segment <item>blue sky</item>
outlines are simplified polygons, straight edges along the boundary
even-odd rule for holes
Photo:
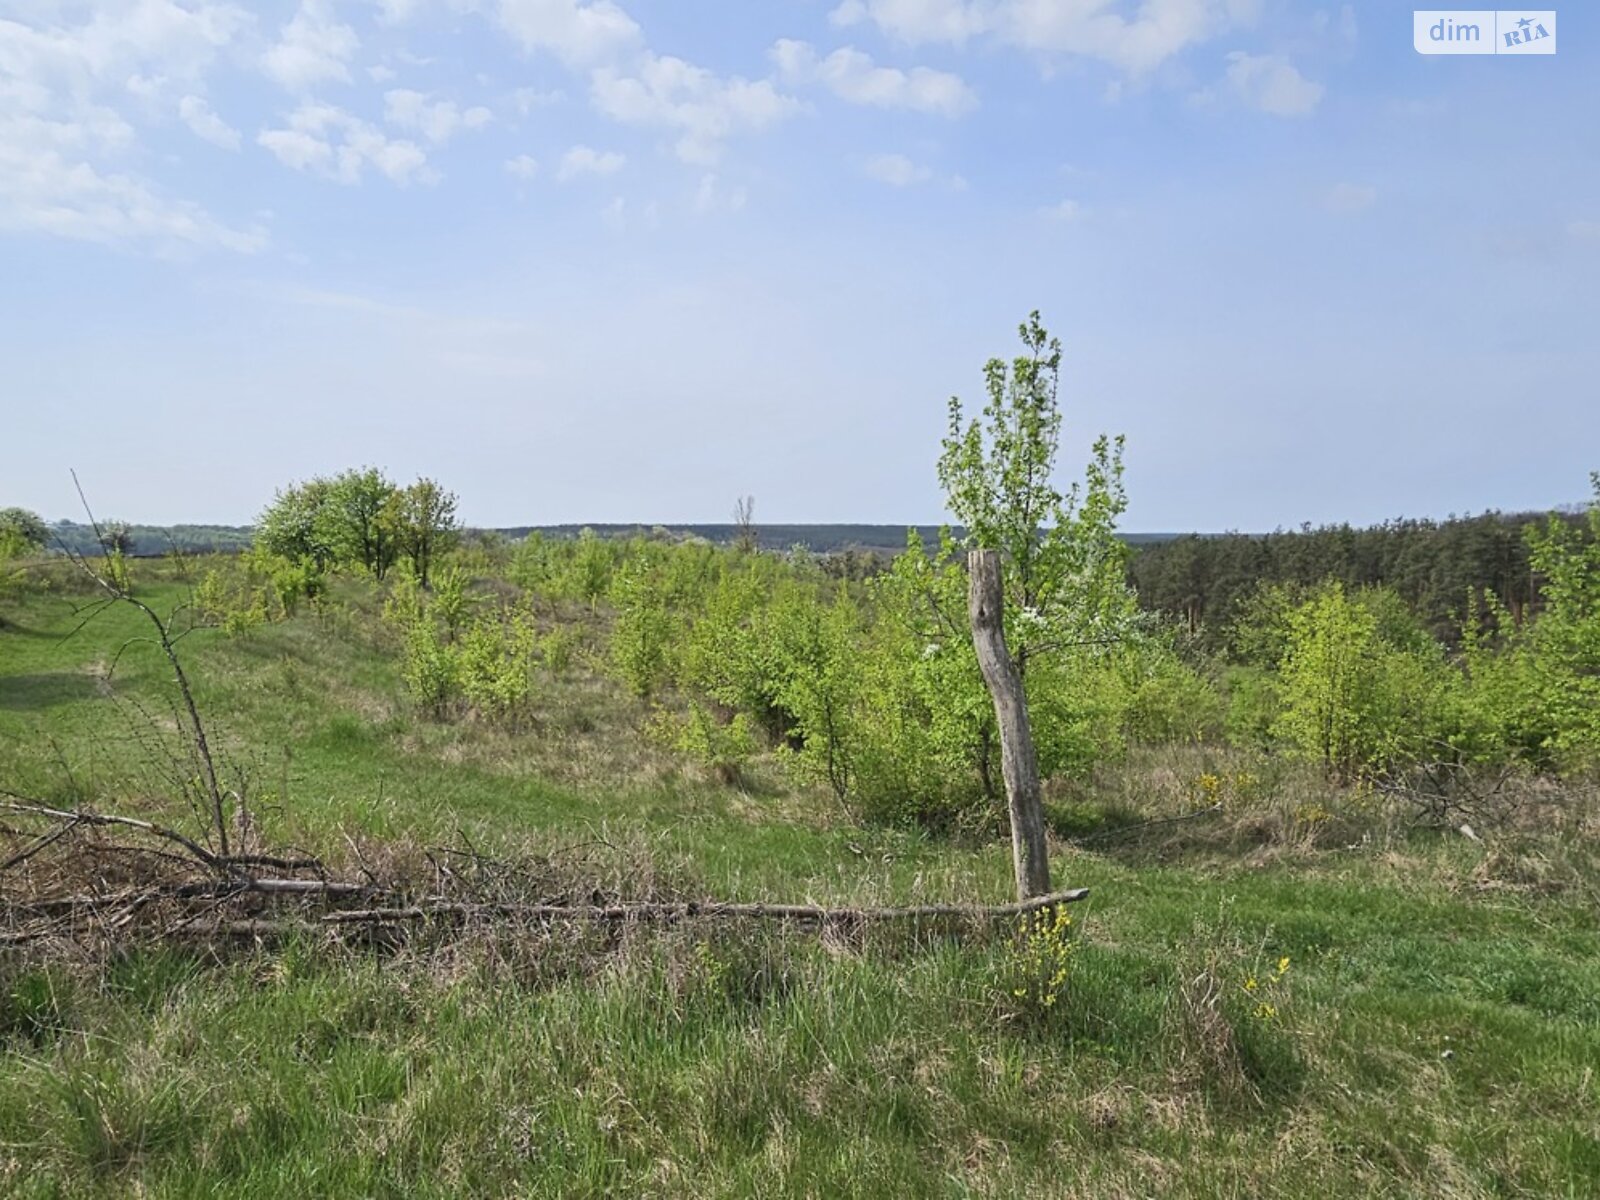
[[[1546,506],[1582,498],[1600,458],[1600,31],[1587,6],[1562,9],[1555,57],[1423,57],[1413,51],[1410,7],[1255,0],[592,0],[294,0],[245,6],[216,0],[0,0],[0,501],[75,516],[74,466],[101,512],[138,520],[246,522],[285,481],[367,462],[453,487],[469,523],[725,520],[740,494],[768,521],[927,521],[943,513],[933,469],[949,394],[977,403],[984,359],[1013,351],[1017,323],[1035,307],[1065,342],[1063,478],[1075,474],[1096,432],[1126,433],[1131,529],[1215,530]]]

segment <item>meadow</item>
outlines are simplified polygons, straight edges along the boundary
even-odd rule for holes
[[[1599,804],[1582,769],[1518,773],[1511,801],[1469,835],[1324,760],[1203,722],[1175,733],[1170,710],[1194,708],[1192,681],[1161,667],[1168,704],[1142,687],[1076,717],[1046,791],[1056,883],[1091,889],[1064,925],[883,929],[842,937],[776,924],[439,929],[381,946],[326,934],[211,945],[133,937],[111,950],[28,943],[5,950],[0,988],[0,1191],[19,1196],[885,1195],[1017,1196],[1591,1196],[1600,1182]],[[726,689],[695,692],[695,633],[723,584],[781,598],[797,576],[831,613],[856,586],[809,563],[759,551],[590,539],[521,546],[471,542],[443,555],[428,589],[409,573],[332,569],[291,603],[246,556],[124,562],[129,589],[161,614],[190,603],[179,648],[226,776],[245,801],[260,845],[308,849],[343,875],[466,848],[485,861],[536,864],[547,886],[573,893],[861,904],[1006,900],[1011,888],[1008,846],[977,774],[901,807],[834,784],[791,731],[742,720]],[[114,603],[79,628],[92,588],[61,559],[33,565],[0,596],[0,788],[53,805],[155,817],[203,835],[205,822],[167,781],[184,748],[169,671],[137,609]],[[887,798],[920,784],[839,728],[834,747],[859,746],[856,781],[877,770]],[[633,588],[635,571],[673,572],[692,560],[702,589],[679,605],[666,587]],[[738,648],[708,627],[713,661],[734,661]]]

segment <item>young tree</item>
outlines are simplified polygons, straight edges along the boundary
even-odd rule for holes
[[[992,358],[985,367],[987,402],[980,417],[966,422],[959,397],[949,401],[949,430],[937,468],[950,511],[965,528],[969,557],[969,617],[980,668],[994,705],[1012,827],[1014,865],[1020,898],[1048,892],[1049,880],[1038,766],[1024,688],[1029,662],[1039,654],[1114,642],[1129,633],[1136,609],[1126,583],[1126,552],[1114,529],[1124,506],[1120,441],[1101,437],[1095,444],[1085,480],[1064,494],[1052,483],[1062,419],[1057,399],[1062,348],[1033,312],[1019,330],[1025,352],[1010,363]]]
[[[32,511],[16,507],[0,508],[0,561],[33,553],[43,548],[48,542],[49,530],[42,518]]]
[[[1542,592],[1545,610],[1533,624],[1532,640],[1542,682],[1543,704],[1557,724],[1553,748],[1573,763],[1600,759],[1600,474],[1591,475],[1594,495],[1582,528],[1552,516],[1543,529],[1534,526],[1528,532],[1533,567],[1543,578]]]
[[[100,535],[101,543],[109,553],[126,556],[133,552],[134,542],[131,526],[126,522],[118,520],[102,521]]]
[[[255,545],[267,552],[293,562],[310,561],[319,573],[338,557],[338,530],[332,506],[333,482],[319,477],[278,491],[273,501],[256,519]]]
[[[1116,533],[1116,521],[1127,505],[1122,482],[1122,439],[1098,438],[1083,480],[1063,494],[1052,481],[1063,419],[1057,401],[1061,345],[1045,331],[1036,311],[1019,329],[1025,352],[1010,363],[991,358],[984,369],[988,398],[981,417],[966,422],[959,397],[949,401],[949,428],[937,470],[951,512],[965,528],[966,546],[1000,551],[1007,637],[1021,676],[1035,655],[1073,646],[1113,643],[1126,636],[1137,606],[1127,584],[1127,549]]]
[[[754,553],[759,546],[754,521],[754,496],[746,495],[737,499],[734,512],[735,524],[735,548],[744,553]]]
[[[393,519],[393,501],[397,490],[378,468],[345,471],[332,481],[328,495],[328,505],[336,549],[342,559],[360,563],[381,581],[398,554],[397,533]]]
[[[454,545],[459,536],[460,525],[456,516],[457,496],[444,490],[435,481],[420,477],[416,482],[395,494],[391,511],[393,524],[398,531],[399,545],[410,561],[420,583],[428,587],[433,563]]]

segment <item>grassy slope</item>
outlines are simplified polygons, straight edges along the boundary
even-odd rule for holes
[[[1269,795],[1214,835],[1191,825],[1160,842],[1062,852],[1057,875],[1095,889],[1073,964],[1071,1001],[1041,1021],[1007,1019],[1006,944],[836,946],[781,935],[643,936],[614,947],[557,931],[546,946],[477,946],[388,961],[294,945],[218,966],[144,952],[101,973],[6,964],[0,1004],[0,1188],[18,1194],[249,1195],[649,1194],[1592,1195],[1600,1178],[1600,937],[1594,921],[1593,827],[1469,844],[1341,812],[1319,832],[1296,831],[1292,797]],[[229,639],[202,633],[184,643],[203,702],[232,758],[248,764],[272,836],[337,850],[343,833],[496,846],[613,844],[583,851],[619,878],[647,859],[695,891],[750,897],[849,899],[1004,896],[1008,884],[1004,846],[959,847],[903,833],[851,829],[768,767],[742,792],[686,774],[637,735],[645,714],[592,671],[550,681],[532,727],[517,734],[420,722],[408,711],[363,597],[354,609]],[[58,800],[148,809],[159,792],[126,738],[131,727],[93,675],[138,628],[131,611],[111,611],[74,638],[66,601],[37,596],[0,605],[0,785]],[[122,657],[111,691],[160,713],[163,674],[146,646]],[[1252,1019],[1239,985],[1282,954],[1292,959],[1275,1022]],[[1118,786],[1160,808],[1169,761]],[[1208,1007],[1193,984],[1210,971],[1226,994]]]

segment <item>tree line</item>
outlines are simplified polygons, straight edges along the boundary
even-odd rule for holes
[[[1342,524],[1257,535],[1186,536],[1141,547],[1130,559],[1130,579],[1145,609],[1170,615],[1213,650],[1224,646],[1229,625],[1239,618],[1247,601],[1265,583],[1309,588],[1332,578],[1349,590],[1381,586],[1392,589],[1436,636],[1454,640],[1469,596],[1491,595],[1512,624],[1523,624],[1541,603],[1541,579],[1527,534],[1529,526],[1542,526],[1553,515],[1489,513],[1440,521],[1403,519],[1361,529]],[[1581,515],[1554,513],[1554,518],[1581,533],[1585,525]]]

